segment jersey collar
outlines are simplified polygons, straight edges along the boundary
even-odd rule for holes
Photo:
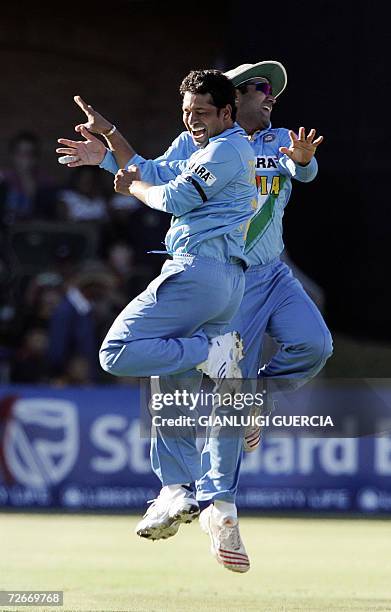
[[[235,122],[232,128],[228,128],[228,129],[215,136],[210,138],[208,142],[213,142],[213,141],[222,137],[226,137],[231,135],[235,133],[245,133],[243,129],[239,124]]]
[[[251,136],[247,135],[248,138],[250,142],[254,141],[255,140],[259,137],[263,135],[267,132],[272,128],[272,126],[271,122],[270,122],[267,128],[263,129],[264,130],[259,130],[253,133]]]

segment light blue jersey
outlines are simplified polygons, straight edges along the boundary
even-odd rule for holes
[[[149,162],[136,155],[129,163],[136,163],[141,168],[142,180],[156,185],[148,190],[146,200],[147,206],[173,214],[171,225],[165,239],[166,251],[171,254],[182,254],[186,253],[216,259],[223,262],[233,262],[237,260],[248,261],[243,254],[249,219],[254,214],[257,194],[254,167],[253,153],[243,130],[237,124],[233,127],[210,139],[208,145],[201,149],[194,147],[189,157],[170,155],[176,161]]]
[[[282,223],[285,207],[289,200],[292,188],[291,178],[304,182],[308,182],[314,179],[317,173],[317,163],[315,158],[305,167],[300,166],[278,151],[281,146],[290,147],[290,140],[288,130],[284,128],[273,129],[270,125],[266,130],[256,132],[248,141],[255,155],[255,168],[258,191],[257,210],[251,221],[246,240],[245,254],[248,258],[250,265],[266,264],[279,257],[284,248]],[[127,165],[136,164],[140,167],[143,180],[149,181],[159,184],[165,182],[165,171],[170,161],[188,159],[198,148],[188,132],[182,132],[173,142],[163,155],[154,160],[146,160],[138,155],[129,160]],[[114,173],[118,171],[118,167],[112,154],[108,152],[101,166]]]

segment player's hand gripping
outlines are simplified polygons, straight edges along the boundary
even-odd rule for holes
[[[82,110],[85,114],[87,118],[87,122],[75,126],[75,131],[81,132],[82,127],[85,127],[89,132],[104,135],[108,133],[113,128],[113,124],[96,111],[92,106],[87,104],[79,95],[74,96],[74,100],[76,103]]]
[[[298,136],[291,130],[289,130],[289,135],[291,140],[291,144],[289,148],[285,147],[280,147],[279,151],[286,155],[296,163],[304,166],[308,164],[315,154],[317,147],[323,142],[323,136],[319,136],[314,140],[316,132],[316,129],[311,129],[306,137],[304,127],[300,127]]]
[[[130,165],[127,170],[123,169],[120,169],[115,176],[114,183],[114,190],[118,193],[125,195],[130,195],[129,189],[133,181],[140,181],[141,177],[139,168],[135,165]]]
[[[86,139],[83,141],[77,141],[61,138],[57,142],[66,147],[57,148],[56,152],[62,155],[68,155],[75,156],[76,160],[67,164],[68,167],[74,167],[86,165],[98,165],[102,162],[106,152],[106,148],[102,141],[91,134],[84,126],[80,126],[79,133]]]

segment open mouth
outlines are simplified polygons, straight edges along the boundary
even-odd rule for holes
[[[266,105],[262,105],[261,109],[269,113],[272,111],[272,106]]]
[[[207,129],[204,127],[197,127],[195,128],[190,128],[191,134],[194,140],[197,141],[204,141],[207,136]]]

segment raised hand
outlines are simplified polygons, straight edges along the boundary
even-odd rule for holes
[[[130,195],[129,189],[133,181],[140,181],[141,178],[139,168],[135,165],[130,165],[127,170],[121,169],[116,174],[114,181],[114,190],[118,193],[125,195]]]
[[[98,165],[102,162],[106,152],[106,148],[103,142],[91,134],[84,126],[80,126],[80,134],[86,139],[83,141],[75,141],[62,138],[58,139],[58,143],[66,147],[57,148],[56,152],[62,155],[71,155],[77,157],[77,161],[66,164],[69,167],[74,167],[86,165]]]
[[[87,122],[83,124],[79,124],[75,126],[75,131],[80,132],[82,127],[86,128],[89,132],[94,133],[105,135],[110,131],[113,126],[113,124],[102,116],[101,114],[94,110],[92,106],[87,104],[79,95],[74,96],[74,100],[76,103],[82,110],[85,114],[87,118]]]
[[[319,136],[314,140],[316,132],[316,129],[311,129],[306,138],[304,127],[300,127],[298,136],[291,130],[289,130],[289,135],[291,140],[291,144],[289,148],[285,147],[280,147],[279,151],[286,155],[296,163],[303,165],[307,165],[315,154],[317,148],[323,141],[323,136]]]

